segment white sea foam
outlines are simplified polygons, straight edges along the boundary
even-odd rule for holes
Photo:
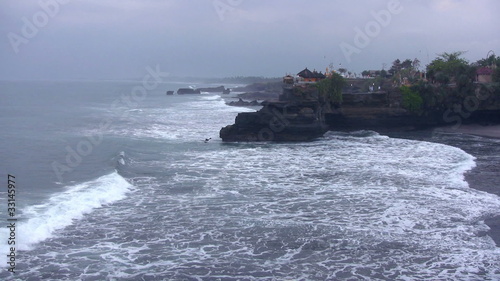
[[[56,251],[53,255],[30,260],[33,272],[61,268],[61,258],[69,266],[81,269],[81,279],[124,278],[130,279],[153,278],[175,280],[189,278],[220,278],[252,280],[280,280],[286,277],[296,280],[335,280],[339,279],[374,280],[423,280],[435,278],[442,280],[498,279],[500,275],[495,265],[499,260],[499,253],[490,237],[481,235],[487,228],[482,221],[486,214],[499,214],[500,201],[497,196],[470,189],[463,179],[463,172],[474,166],[473,157],[459,149],[440,144],[396,139],[365,132],[352,134],[330,134],[316,142],[293,144],[233,144],[220,149],[208,149],[181,151],[160,151],[158,159],[142,161],[131,155],[130,169],[147,167],[148,171],[158,171],[157,178],[138,178],[132,182],[141,192],[141,196],[127,198],[74,225],[71,232],[65,234],[74,240],[85,237],[77,246],[66,240],[56,250],[50,245],[36,247],[42,253]],[[92,265],[82,269],[82,260]]]
[[[433,143],[396,139],[361,132],[352,134],[330,134],[322,141],[303,144],[274,144],[272,148],[265,144],[240,145],[221,151],[188,153],[185,161],[171,164],[171,168],[189,173],[178,172],[173,179],[179,183],[205,183],[206,193],[196,196],[202,202],[218,202],[218,208],[224,209],[225,217],[241,217],[241,231],[257,231],[263,240],[279,241],[280,249],[261,247],[278,258],[268,260],[269,268],[278,268],[291,263],[309,274],[327,268],[333,275],[322,277],[335,279],[344,274],[363,278],[363,271],[382,272],[386,278],[405,278],[401,273],[404,267],[409,276],[425,279],[440,273],[443,279],[460,279],[472,273],[489,278],[500,278],[500,273],[488,263],[498,262],[498,251],[490,237],[481,235],[487,228],[483,221],[485,215],[499,214],[500,202],[498,196],[470,189],[462,174],[475,166],[474,157],[457,148]],[[289,239],[276,234],[281,228],[299,232],[312,225],[329,233],[310,234]],[[302,239],[317,239],[320,251],[311,256]],[[340,236],[353,250],[339,251],[334,236]],[[325,258],[322,267],[307,262],[307,258],[313,256]],[[238,253],[239,258],[256,252],[256,245],[252,243],[247,254]],[[280,251],[288,243],[296,243],[300,246]],[[258,232],[255,225],[264,225],[268,230]],[[391,269],[379,269],[381,260]],[[393,267],[389,264],[403,264],[403,268]],[[338,261],[330,265],[327,257]],[[372,255],[381,255],[378,263]],[[197,257],[208,262],[211,258]],[[457,270],[445,270],[450,267]]]
[[[133,187],[116,174],[109,175],[117,190],[101,179],[91,182],[72,186],[46,204],[37,207],[22,225],[25,232],[35,233],[33,241],[24,240],[24,248],[35,245],[25,256],[26,271],[18,275],[20,279],[36,276],[40,271],[56,279],[70,271],[75,279],[89,280],[126,279],[201,280],[205,279],[252,280],[460,280],[499,279],[499,250],[485,233],[484,218],[499,213],[500,201],[497,196],[471,189],[464,180],[463,173],[475,166],[473,157],[460,149],[440,144],[389,138],[370,131],[350,133],[329,133],[318,141],[306,143],[256,144],[245,143],[219,145],[214,140],[205,145],[202,140],[208,137],[215,139],[220,127],[231,123],[238,112],[254,110],[227,106],[216,95],[178,97],[182,104],[172,107],[152,106],[111,127],[109,134],[141,139],[146,145],[127,149],[125,172],[132,175],[130,181],[140,192],[140,196],[124,196]],[[93,209],[120,198],[124,199],[107,208]],[[66,215],[66,209],[72,207],[80,211]],[[53,238],[41,243],[44,233]],[[166,149],[156,149],[161,141]]]
[[[220,100],[223,98],[219,95],[205,94],[207,95],[201,96],[202,101],[203,100]]]
[[[129,119],[127,123],[114,126],[110,129],[116,134],[140,139],[149,138],[160,140],[177,141],[199,141],[207,138],[218,139],[218,132],[224,126],[229,125],[228,120],[234,121],[234,117],[240,112],[252,112],[256,110],[240,107],[227,106],[223,98],[218,95],[203,95],[188,98],[194,98],[178,105],[179,106],[168,108],[144,108],[141,114]]]
[[[132,189],[132,185],[128,182],[116,172],[109,174],[88,182],[69,186],[63,192],[55,194],[45,203],[28,207],[23,211],[20,220],[17,224],[16,250],[28,250],[38,243],[54,236],[57,231],[70,225],[95,209],[125,198],[126,193]],[[6,244],[1,249],[7,249]],[[6,255],[2,253],[3,260]],[[1,266],[5,266],[4,261]]]

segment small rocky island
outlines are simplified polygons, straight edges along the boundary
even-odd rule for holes
[[[177,95],[184,95],[201,94],[202,92],[215,93],[219,92],[223,94],[229,94],[231,89],[227,89],[223,86],[219,86],[217,87],[210,87],[194,89],[195,88],[179,88],[177,91]],[[167,91],[166,94],[169,95],[173,95],[175,91]]]
[[[277,100],[264,101],[260,110],[256,112],[251,112],[239,113],[235,120],[235,124],[227,126],[221,129],[220,136],[223,141],[307,141],[312,140],[321,136],[328,131],[328,127],[325,121],[325,113],[332,113],[332,102],[321,90],[316,83],[321,78],[326,78],[323,74],[312,72],[306,69],[308,80],[297,81],[293,76],[285,76],[283,80],[282,93]]]

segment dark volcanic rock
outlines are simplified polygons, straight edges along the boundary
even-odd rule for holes
[[[352,108],[344,107],[337,113],[325,114],[326,122],[329,126],[330,130],[337,131],[373,130],[380,131],[395,129],[414,129],[418,127],[424,127],[428,126],[430,120],[425,120],[419,117],[414,116],[404,109],[398,108],[359,107]]]
[[[343,100],[342,102],[344,106],[348,105],[349,106],[353,106],[376,107],[383,107],[388,104],[388,96],[387,92],[381,92],[364,93],[348,94],[343,94]]]
[[[239,113],[235,120],[235,124],[227,126],[221,129],[220,136],[223,141],[309,141],[322,136],[328,130],[322,117],[322,105],[318,102],[295,103],[277,102],[263,102],[264,107],[260,110],[256,112],[246,113]]]
[[[284,85],[278,101],[264,102],[262,110],[252,113],[241,113],[236,117],[235,124],[223,128],[220,132],[220,137],[225,141],[307,141],[321,136],[327,129],[337,131],[373,130],[384,133],[422,129],[441,126],[459,126],[463,124],[500,124],[500,94],[495,95],[491,94],[484,100],[480,100],[478,96],[470,96],[456,104],[452,108],[438,107],[433,110],[423,110],[412,112],[402,108],[402,96],[398,91],[346,94],[340,108],[332,109],[331,104],[318,95],[317,87],[299,84],[297,85]]]
[[[260,103],[256,100],[250,101],[252,102],[242,100],[240,97],[238,101],[232,101],[228,103],[227,104],[231,106],[258,106],[262,104]]]
[[[179,95],[188,94],[201,94],[201,91],[198,89],[185,88],[181,88],[177,90],[177,94]]]
[[[219,86],[217,87],[213,87],[199,88],[198,90],[202,92],[209,92],[211,93],[216,92],[220,92],[222,93],[226,91],[225,87],[223,86]]]
[[[248,113],[239,113],[235,119],[235,124],[221,128],[220,135],[223,141],[309,141],[320,137],[327,131],[328,127],[325,122],[325,112],[330,112],[330,102],[320,101],[318,88],[313,85],[299,85],[295,86],[284,83],[282,87],[282,94],[278,97],[280,101],[266,101],[262,102],[263,108],[256,112]]]
[[[344,107],[337,113],[329,113],[325,114],[326,122],[330,130],[339,131],[372,130],[382,132],[422,129],[443,126],[458,126],[462,124],[482,124],[486,125],[495,124],[500,124],[500,110],[478,110],[470,113],[469,118],[458,118],[458,113],[454,115],[439,111],[433,112],[428,112],[424,115],[417,115],[399,107],[389,108],[391,107]]]
[[[238,95],[238,97],[243,99],[250,100],[271,100],[278,99],[280,93],[274,92],[246,92],[248,93],[243,93]]]

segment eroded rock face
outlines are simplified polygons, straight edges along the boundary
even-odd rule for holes
[[[330,130],[337,131],[347,131],[368,130],[372,130],[380,132],[391,131],[395,130],[400,131],[417,129],[437,126],[442,124],[442,113],[440,116],[438,113],[426,116],[418,116],[413,114],[402,108],[376,107],[344,107],[337,113],[330,113],[326,114],[325,118]]]
[[[235,124],[223,128],[220,132],[220,137],[225,141],[308,141],[322,136],[327,130],[342,131],[371,130],[382,132],[406,131],[441,126],[459,126],[463,124],[500,124],[500,95],[491,93],[486,97],[476,94],[476,99],[472,96],[448,109],[444,108],[417,112],[410,112],[401,106],[401,92],[377,92],[346,95],[345,99],[340,107],[335,108],[326,100],[320,96],[313,86],[295,85],[284,85],[282,93],[279,97],[279,101],[265,102],[261,104],[265,107],[255,113],[241,113],[236,117]],[[478,101],[471,105],[470,101]]]
[[[179,95],[190,94],[201,94],[201,91],[199,89],[185,88],[181,88],[177,90],[177,94]]]
[[[328,130],[324,120],[323,106],[317,101],[310,101],[302,103],[295,102],[291,103],[285,102],[264,102],[261,110],[254,112],[239,113],[235,120],[235,124],[227,126],[221,129],[220,136],[223,141],[309,141],[322,136]]]
[[[328,129],[325,120],[325,113],[330,111],[330,103],[319,98],[318,88],[313,85],[292,85],[284,83],[282,93],[277,101],[265,101],[260,104],[264,107],[257,112],[245,113],[239,113],[235,119],[235,124],[227,126],[221,129],[220,136],[223,141],[294,141],[310,141],[322,136]]]
[[[232,101],[228,103],[227,104],[231,106],[259,106],[260,104],[257,100],[249,101],[245,101],[240,98],[239,99],[238,101]]]
[[[227,90],[225,88],[224,86],[219,86],[217,87],[211,87],[201,88],[197,89],[200,90],[202,92],[207,92],[212,93],[221,92],[221,93]]]

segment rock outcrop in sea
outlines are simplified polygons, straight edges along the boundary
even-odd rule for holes
[[[262,104],[257,101],[258,100],[249,101],[245,101],[241,98],[239,98],[238,101],[232,101],[227,103],[227,105],[234,106],[259,106]]]
[[[193,88],[181,88],[177,90],[177,94],[179,95],[190,94],[201,94],[202,92],[215,93],[229,94],[230,93],[230,89],[227,89],[223,86],[219,86],[217,87],[207,87],[195,89]]]
[[[199,89],[185,88],[181,88],[177,90],[177,94],[179,95],[190,94],[201,94],[201,91]]]
[[[200,90],[202,92],[216,93],[218,92],[222,93],[226,91],[225,87],[223,86],[220,86],[216,87],[212,87],[198,88],[198,90]]]
[[[247,113],[241,113],[236,117],[235,124],[221,128],[220,137],[225,141],[308,141],[320,137],[328,130],[341,131],[371,130],[383,133],[407,131],[444,126],[457,127],[463,124],[474,124],[487,125],[500,124],[500,85],[492,83],[475,83],[461,96],[457,96],[457,86],[446,86],[430,84],[428,88],[429,93],[413,90],[415,96],[426,97],[420,101],[419,107],[410,108],[403,92],[404,87],[387,87],[381,90],[373,91],[375,87],[366,92],[362,92],[357,84],[368,82],[372,85],[372,80],[358,79],[350,79],[342,91],[340,102],[332,102],[320,89],[325,84],[321,82],[315,83],[283,83],[282,92],[278,100],[270,100],[262,103],[263,108],[257,112]],[[443,90],[447,95],[439,96]],[[433,100],[443,99],[438,102]]]
[[[256,112],[251,112],[239,113],[235,120],[235,124],[227,126],[221,129],[220,136],[223,141],[309,141],[322,136],[329,129],[325,122],[325,113],[330,111],[330,103],[320,98],[317,87],[310,84],[301,84],[297,85],[289,84],[283,84],[283,90],[278,100],[266,101],[262,103],[263,108]]]

